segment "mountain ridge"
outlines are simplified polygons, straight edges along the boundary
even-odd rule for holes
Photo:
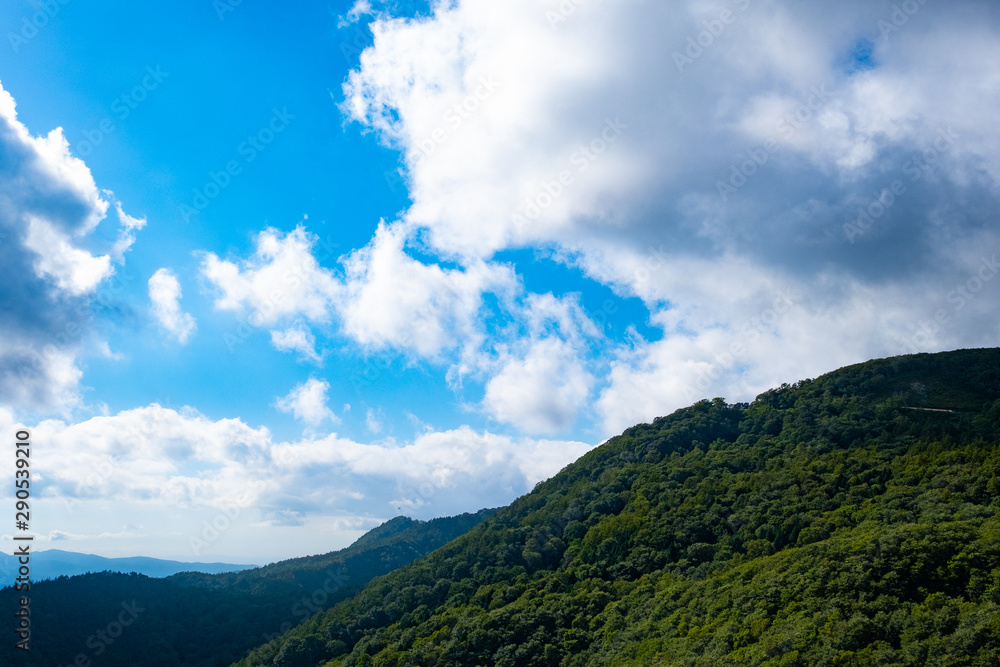
[[[875,360],[763,392],[751,405],[705,401],[625,430],[450,544],[374,581],[349,599],[319,613],[284,636],[260,647],[235,665],[289,667],[408,666],[588,667],[592,665],[924,665],[996,665],[1000,636],[1000,349],[983,349]]]

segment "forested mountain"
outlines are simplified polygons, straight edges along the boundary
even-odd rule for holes
[[[332,578],[343,590],[352,589],[427,554],[469,530],[497,510],[485,509],[474,514],[470,513],[427,521],[419,521],[399,516],[371,530],[345,549],[327,554],[290,559],[262,567],[224,574],[210,575],[194,572],[178,574],[170,579],[182,585],[260,594],[268,593],[312,591],[319,588],[331,588],[327,580]],[[347,596],[339,593],[338,598]]]
[[[222,574],[182,573],[162,579],[136,574],[98,573],[33,583],[30,591],[32,632],[31,654],[15,650],[13,640],[0,642],[0,665],[92,665],[129,667],[158,666],[225,666],[245,655],[249,649],[284,633],[319,610],[345,598],[372,579],[428,553],[464,533],[493,513],[494,509],[424,522],[400,516],[370,531],[346,549],[323,555],[298,558],[238,572]],[[0,590],[0,607],[13,615],[17,595],[12,587]]]
[[[239,667],[455,666],[560,667],[619,665],[944,665],[997,666],[1000,638],[1000,349],[908,356],[870,362],[766,392],[750,404],[727,405],[723,400],[706,401],[623,432],[445,547],[371,583],[360,592],[251,653]]]

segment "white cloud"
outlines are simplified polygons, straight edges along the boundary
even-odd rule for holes
[[[696,2],[562,4],[558,2],[461,0],[434,5],[431,17],[396,21],[379,12],[372,25],[375,40],[345,84],[344,112],[402,151],[412,203],[400,220],[380,224],[369,244],[342,257],[337,273],[315,261],[316,238],[300,227],[286,235],[270,228],[259,235],[253,256],[240,262],[206,255],[202,272],[219,291],[216,307],[250,315],[251,324],[270,327],[274,346],[316,360],[314,325],[330,325],[365,349],[394,348],[448,366],[448,382],[457,390],[468,375],[486,383],[481,408],[493,418],[534,434],[568,429],[594,395],[604,430],[651,418],[711,391],[739,400],[773,384],[842,363],[905,351],[905,343],[979,260],[979,249],[1000,246],[1000,236],[990,218],[997,202],[995,165],[1000,133],[986,117],[1000,90],[989,65],[1000,52],[1000,39],[977,3],[961,2],[969,11],[949,13],[930,5],[888,40],[878,37],[878,20],[892,12],[890,2],[826,5]],[[664,339],[646,342],[633,330],[613,342],[586,316],[577,297],[526,293],[513,266],[496,262],[498,252],[529,246],[624,297],[639,296]],[[998,299],[986,293],[928,339],[925,350],[996,342],[996,324],[987,315]],[[767,328],[724,370],[715,361],[782,292],[794,292],[795,310]],[[897,178],[907,191],[860,236],[844,231]],[[725,6],[734,11],[734,20],[687,62],[676,58]],[[859,44],[871,45],[871,67],[849,62]],[[951,45],[962,42],[979,56],[972,63]],[[934,169],[911,169],[933,151]],[[941,59],[922,47],[929,42],[941,48]]]
[[[252,428],[239,419],[210,420],[193,409],[171,410],[155,404],[77,423],[48,420],[30,428],[35,441],[47,444],[36,452],[39,470],[45,470],[46,494],[55,510],[68,511],[74,526],[70,539],[117,532],[122,521],[148,526],[148,515],[163,517],[162,527],[143,529],[144,540],[154,534],[186,551],[190,537],[201,533],[201,515],[211,520],[213,508],[241,507],[231,532],[275,536],[266,529],[300,523],[319,529],[309,548],[320,551],[329,533],[345,530],[344,521],[362,522],[355,530],[379,522],[374,517],[398,515],[403,507],[410,516],[432,518],[506,504],[588,451],[591,446],[578,442],[517,439],[465,428],[425,433],[406,443],[387,441],[365,444],[334,435],[277,443],[266,428]],[[114,525],[101,519],[113,505]],[[44,532],[63,528],[38,526]]]
[[[54,346],[38,346],[29,341],[0,340],[0,361],[4,362],[0,373],[0,400],[7,405],[39,410],[58,410],[65,413],[79,404],[78,386],[82,373],[76,365],[76,357],[74,352],[60,349]]]
[[[438,516],[463,510],[462,493],[479,503],[494,502],[505,496],[511,497],[529,490],[535,483],[549,477],[590,449],[588,445],[576,442],[518,440],[488,433],[479,433],[467,427],[449,431],[424,433],[408,444],[397,446],[390,442],[382,444],[361,444],[332,436],[319,440],[277,445],[273,453],[278,460],[293,461],[305,467],[317,466],[348,470],[369,500],[373,495],[384,497],[387,490],[401,494],[388,497],[385,502],[397,503],[410,508],[434,508]],[[385,481],[393,482],[394,486],[386,487]]]
[[[278,399],[276,406],[280,411],[293,414],[296,418],[304,421],[311,426],[318,426],[328,420],[334,423],[338,423],[339,419],[327,405],[328,400],[327,395],[331,385],[327,382],[313,378],[296,387],[286,396]]]
[[[338,18],[338,27],[343,28],[359,21],[362,16],[373,14],[373,9],[369,0],[357,0],[346,15]]]
[[[428,228],[431,244],[442,252],[467,257],[487,257],[506,246],[545,242],[576,231],[570,223],[574,215],[590,214],[609,193],[631,191],[630,179],[637,173],[636,164],[622,158],[619,148],[628,135],[624,126],[633,123],[610,105],[629,101],[616,90],[589,114],[578,107],[600,99],[596,88],[612,86],[623,89],[619,58],[608,50],[622,47],[620,15],[632,9],[623,4],[578,6],[570,22],[553,31],[544,13],[559,7],[533,1],[515,0],[501,5],[485,2],[438,4],[432,20],[378,20],[372,25],[377,45],[363,53],[360,70],[352,73],[344,88],[346,98],[343,109],[351,118],[376,128],[387,141],[404,149],[413,205],[406,215],[407,222]],[[579,151],[592,141],[598,142],[600,160]],[[535,216],[525,212],[529,200],[538,203],[545,214]],[[519,226],[511,217],[517,212],[530,219]],[[661,14],[658,8],[644,7],[645,13]],[[573,183],[558,182],[564,171]]]
[[[474,347],[482,337],[477,322],[483,291],[508,293],[517,282],[507,267],[477,262],[463,270],[447,269],[415,260],[404,251],[406,233],[400,226],[380,224],[370,244],[345,258],[346,282],[343,301],[339,305],[344,332],[363,345],[374,347],[390,346],[413,350],[424,356],[433,357],[443,351],[464,345]]]
[[[196,329],[196,322],[191,315],[182,311],[179,304],[182,294],[180,284],[175,276],[169,269],[161,268],[148,281],[149,296],[153,306],[153,313],[161,325],[183,345],[188,341]]]
[[[996,346],[1000,331],[987,313],[995,310],[997,293],[981,292],[981,298],[957,301],[956,284],[966,283],[992,258],[979,258],[974,247],[961,249],[951,261],[955,275],[965,275],[951,283],[928,279],[906,285],[866,285],[834,273],[820,273],[810,282],[796,282],[791,276],[767,270],[733,257],[725,274],[709,261],[652,262],[633,257],[623,267],[649,267],[641,284],[644,296],[654,303],[670,285],[673,305],[655,310],[651,322],[663,331],[663,339],[649,342],[637,336],[618,346],[607,381],[595,405],[605,435],[612,435],[636,423],[650,420],[704,398],[723,397],[732,401],[751,400],[761,392],[785,382],[817,376],[849,364],[873,358],[944,349]]]
[[[271,337],[272,344],[278,351],[297,352],[304,358],[317,363],[322,361],[321,355],[317,353],[315,337],[309,329],[301,324],[284,330],[271,330]]]
[[[584,405],[594,380],[570,346],[560,339],[544,339],[532,343],[524,357],[512,357],[503,361],[502,370],[487,383],[483,405],[491,416],[500,421],[514,425],[525,433],[551,433],[570,428],[579,409]]]
[[[366,349],[394,348],[440,362],[455,352],[465,366],[472,367],[486,336],[480,321],[484,292],[496,293],[508,305],[520,287],[509,266],[476,261],[463,268],[447,268],[413,258],[407,251],[407,243],[415,243],[404,225],[380,223],[371,242],[341,258],[343,278],[318,265],[312,250],[317,239],[302,227],[284,236],[271,228],[258,235],[257,248],[252,258],[235,264],[206,253],[201,273],[219,290],[216,308],[249,313],[249,322],[258,327],[296,319],[294,327],[271,330],[272,342],[280,350],[295,350],[316,361],[320,357],[315,351],[315,336],[307,326],[337,320],[342,333]]]
[[[548,292],[548,294],[527,294],[518,317],[524,321],[531,336],[557,335],[576,346],[584,345],[587,340],[600,337],[601,333],[597,326],[588,316],[580,304],[577,294],[559,298]]]
[[[980,116],[988,108],[979,95],[996,100],[1000,87],[988,69],[989,55],[1000,51],[1000,41],[971,1],[965,14],[929,7],[889,41],[878,41],[874,55],[879,68],[853,76],[841,65],[859,39],[876,35],[878,20],[892,13],[891,2],[788,6],[773,2],[728,4],[711,2],[591,3],[580,5],[552,27],[545,11],[565,12],[558,2],[462,0],[438,5],[428,20],[376,20],[373,29],[377,38],[345,85],[345,113],[376,130],[404,151],[414,203],[405,219],[428,230],[431,244],[442,252],[483,258],[511,245],[556,243],[594,255],[606,244],[635,249],[658,239],[682,242],[681,251],[694,250],[687,222],[674,206],[685,194],[716,193],[716,181],[727,179],[732,161],[772,137],[782,146],[765,170],[775,173],[739,193],[743,201],[778,194],[799,199],[814,183],[801,179],[789,188],[784,172],[804,157],[820,177],[829,170],[851,180],[888,150],[923,147],[939,127],[962,126],[966,149],[982,158],[995,155],[1000,134]],[[736,19],[681,72],[674,64],[674,56],[727,6]],[[750,218],[768,214],[750,204],[726,215],[726,232],[739,236]],[[453,106],[475,93],[484,77],[500,82],[495,91],[462,115]],[[530,199],[542,202],[542,214],[521,227],[511,219]],[[609,118],[629,125],[598,156],[581,149],[601,149]],[[832,196],[857,186],[866,197],[869,186],[827,179]],[[978,57],[972,62],[955,45],[968,35]],[[808,102],[803,122],[781,118]],[[561,188],[553,185],[561,171],[569,171],[573,182]],[[928,39],[940,48],[925,48]]]
[[[77,297],[91,293],[99,283],[112,274],[113,270],[108,256],[94,257],[88,252],[75,247],[67,236],[47,222],[39,218],[30,218],[28,225],[27,234],[24,240],[25,247],[36,254],[35,271],[38,278],[50,278],[54,280],[56,287],[72,296]]]
[[[686,1],[578,3],[462,0],[434,5],[431,17],[412,20],[377,18],[371,26],[376,38],[344,86],[344,113],[402,152],[412,205],[397,225],[441,257],[468,267],[489,263],[501,250],[540,247],[595,281],[643,299],[665,339],[650,343],[633,338],[606,351],[615,361],[598,403],[606,429],[643,421],[690,402],[688,388],[783,289],[794,291],[797,308],[742,353],[741,361],[703,387],[735,398],[839,364],[905,351],[915,336],[929,350],[998,343],[997,325],[985,314],[1000,303],[1000,293],[989,291],[959,310],[948,304],[949,291],[968,280],[985,249],[1000,247],[994,212],[1000,202],[1000,127],[986,117],[1000,102],[1000,81],[991,65],[1000,55],[1000,24],[984,2],[926,3],[903,27],[883,35],[879,22],[893,14],[892,1],[803,4]],[[567,415],[587,399],[561,392],[578,365],[539,358],[524,350],[504,357],[482,404],[496,418],[541,432],[569,423]],[[906,187],[859,237],[846,227],[884,194],[896,179]],[[721,34],[677,60],[724,8],[734,13]],[[921,337],[922,323],[942,309],[950,322]],[[530,401],[546,386],[553,390],[547,408],[532,411]],[[487,332],[482,348],[510,345],[499,332]],[[573,340],[560,327],[558,336],[580,353],[590,333]],[[851,55],[868,43],[871,61],[860,68]],[[553,381],[537,369],[558,366]],[[518,321],[531,329],[531,310]]]
[[[25,171],[34,183],[53,194],[59,193],[61,201],[52,201],[54,205],[65,205],[72,201],[82,205],[81,216],[76,218],[60,218],[61,222],[78,233],[85,234],[93,230],[106,214],[108,202],[102,199],[89,169],[83,161],[69,154],[69,145],[61,128],[52,129],[47,136],[33,137],[25,125],[18,120],[15,100],[9,92],[0,87],[0,118],[3,122],[2,138],[14,148],[6,158],[12,161],[5,166],[17,166]],[[58,214],[63,213],[53,208],[48,211]]]
[[[202,274],[221,292],[214,303],[217,309],[249,314],[251,323],[257,326],[272,325],[284,319],[301,317],[311,322],[326,322],[330,319],[331,306],[340,293],[341,285],[329,270],[321,266],[312,252],[319,239],[300,226],[284,235],[278,230],[268,227],[257,236],[255,252],[250,259],[235,263],[221,259],[213,253],[206,253],[202,265]]]
[[[110,260],[119,260],[127,247],[119,242],[103,253],[94,251],[93,231],[105,217],[110,204],[101,195],[85,162],[71,155],[61,128],[56,128],[44,136],[33,136],[18,118],[14,97],[0,86],[0,226],[0,261],[6,278],[0,282],[0,302],[4,302],[4,316],[0,321],[0,404],[30,411],[70,411],[79,404],[77,356],[92,337],[92,302],[100,298],[105,304],[114,304],[116,291],[101,288],[115,272]],[[137,227],[123,211],[119,216],[125,236]]]
[[[128,502],[157,502],[180,507],[214,506],[225,500],[238,497],[247,481],[245,471],[248,467],[264,465],[270,445],[270,435],[266,429],[252,429],[239,420],[224,419],[214,422],[191,410],[179,412],[153,404],[147,407],[124,411],[114,415],[96,417],[74,424],[53,420],[43,421],[32,429],[34,439],[52,445],[35,453],[46,471],[48,487],[54,495],[72,499],[98,499]],[[191,466],[200,466],[202,470],[192,475]]]
[[[11,433],[14,431],[15,421],[13,412],[10,409],[0,406],[0,432]]]

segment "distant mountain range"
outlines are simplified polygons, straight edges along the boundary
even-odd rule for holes
[[[182,572],[196,572],[213,574],[242,571],[257,566],[250,564],[205,563],[190,563],[144,557],[110,558],[56,549],[31,552],[31,581],[40,581],[65,576],[69,576],[108,571],[122,573],[136,573],[158,578],[165,577]],[[4,553],[0,555],[0,581],[7,582],[13,579],[8,575],[18,570],[18,558],[10,554]]]

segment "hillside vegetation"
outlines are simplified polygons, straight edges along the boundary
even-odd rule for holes
[[[452,543],[368,585],[354,597],[320,613],[282,637],[254,650],[238,666],[517,667],[572,667],[616,665],[941,665],[998,666],[1000,633],[1000,349],[902,357],[870,362],[767,392],[748,405],[709,400],[624,431]]]
[[[485,509],[478,512],[424,521],[399,516],[367,532],[347,548],[327,554],[289,559],[258,568],[223,574],[209,575],[195,572],[181,573],[169,579],[181,585],[258,594],[272,594],[286,591],[299,592],[332,587],[327,580],[333,579],[334,587],[347,591],[406,564],[430,552],[466,532],[496,511]],[[347,595],[336,595],[339,600]]]

